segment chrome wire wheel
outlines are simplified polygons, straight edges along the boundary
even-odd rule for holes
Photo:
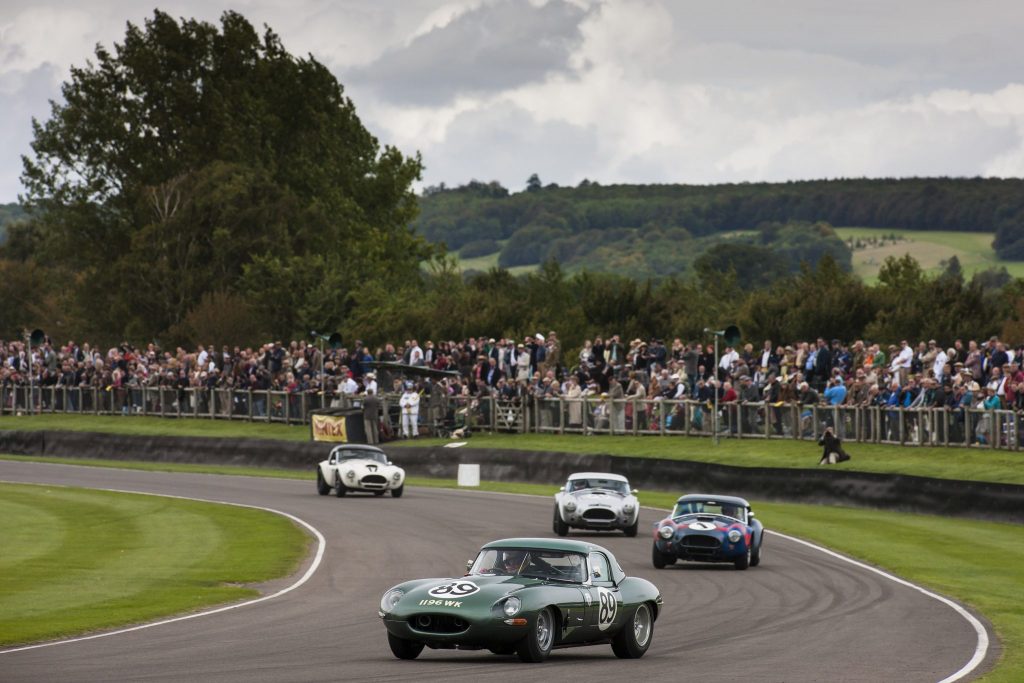
[[[634,638],[637,644],[641,647],[646,647],[652,631],[651,626],[651,614],[649,609],[646,604],[641,604],[634,613],[633,624]]]
[[[551,643],[553,635],[549,614],[547,610],[543,610],[538,613],[536,624],[536,640],[540,649],[545,652],[551,648]]]

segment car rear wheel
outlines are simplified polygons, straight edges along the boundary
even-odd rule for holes
[[[567,536],[569,529],[569,525],[562,520],[557,504],[554,510],[553,525],[553,530],[555,534],[562,537]]]
[[[655,543],[652,547],[652,563],[655,568],[661,569],[670,564],[675,564],[675,558],[666,555],[659,550]]]
[[[654,619],[650,608],[646,603],[642,603],[634,610],[632,618],[628,619],[619,633],[615,635],[612,641],[612,648],[615,655],[620,658],[639,658],[643,656],[649,647],[653,636],[653,627]]]
[[[344,484],[343,484],[339,475],[336,475],[335,480],[335,495],[340,498],[345,496],[347,492],[347,489]]]
[[[638,533],[639,517],[637,517],[636,521],[630,526],[623,529],[625,536],[630,537],[636,537]]]
[[[750,566],[752,554],[751,548],[749,544],[743,556],[734,561],[734,565],[737,570],[746,570]]]
[[[404,482],[402,485],[394,489],[391,489],[391,493],[392,497],[397,498],[401,497],[404,492]]]
[[[539,610],[529,624],[527,634],[517,646],[516,650],[520,660],[524,662],[535,663],[543,662],[549,655],[553,645],[555,628],[554,618],[549,607]]]
[[[322,472],[318,465],[317,470],[317,491],[319,495],[323,496],[327,495],[330,491],[330,487],[324,479]]]
[[[424,648],[424,644],[409,640],[399,638],[389,633],[388,636],[388,643],[393,653],[397,658],[405,660],[411,660],[417,658]]]

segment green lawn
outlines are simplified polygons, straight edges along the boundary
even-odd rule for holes
[[[808,441],[779,441],[722,439],[717,447],[706,437],[667,437],[593,436],[534,434],[476,434],[468,441],[469,446],[480,448],[502,448],[679,459],[742,466],[797,468],[814,467],[820,454],[816,443]],[[978,449],[930,447],[922,448],[849,443],[847,449],[854,459],[841,467],[857,471],[1024,484],[1024,453]],[[304,426],[188,419],[54,415],[0,417],[0,429],[57,429],[143,435],[200,436],[228,438],[248,437],[294,441],[309,441],[309,428]],[[413,442],[398,441],[387,444],[388,449],[409,446],[443,445],[445,440],[419,439]]]
[[[0,646],[57,638],[144,621],[259,595],[253,584],[288,575],[297,568],[310,540],[291,520],[264,511],[162,497],[51,486],[0,484]]]
[[[1005,266],[1012,277],[1024,277],[1024,262],[1010,262],[998,260],[991,245],[994,237],[994,233],[975,233],[944,231],[919,231],[879,228],[844,227],[835,229],[841,239],[881,237],[895,234],[907,240],[878,246],[871,246],[853,252],[854,272],[868,283],[876,282],[879,269],[887,256],[901,257],[908,252],[920,263],[923,269],[934,274],[942,271],[941,262],[957,255],[966,277],[970,277],[976,271]]]

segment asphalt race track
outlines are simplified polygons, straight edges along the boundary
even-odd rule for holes
[[[875,573],[777,535],[766,536],[762,566],[743,571],[712,565],[678,565],[659,571],[651,567],[649,529],[659,513],[643,510],[640,537],[628,539],[619,534],[585,534],[614,552],[627,574],[647,577],[659,587],[666,602],[649,651],[642,660],[617,660],[608,646],[555,650],[546,664],[528,665],[483,651],[426,650],[416,661],[398,661],[391,655],[377,612],[380,596],[389,586],[411,578],[458,576],[481,544],[499,537],[550,536],[552,500],[533,497],[409,488],[402,499],[369,496],[321,497],[315,494],[312,472],[309,482],[245,477],[162,473],[0,461],[0,481],[48,483],[168,494],[270,507],[295,515],[320,530],[328,542],[322,563],[307,583],[283,596],[229,611],[107,637],[0,654],[0,681],[239,681],[254,682],[366,680],[494,680],[528,673],[548,680],[855,681],[939,681],[959,671],[974,655],[979,642],[974,627],[951,607]],[[961,680],[969,680],[989,668],[995,655],[991,647],[984,663]]]

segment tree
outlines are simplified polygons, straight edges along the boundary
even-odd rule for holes
[[[140,27],[129,23],[123,43],[96,48],[94,61],[73,69],[47,122],[34,121],[33,156],[23,158],[26,197],[47,256],[82,274],[75,300],[105,337],[131,329],[159,332],[181,324],[207,293],[232,291],[252,302],[266,329],[282,335],[317,327],[335,329],[351,307],[354,288],[367,278],[388,277],[415,269],[431,250],[406,228],[418,210],[412,184],[421,173],[420,156],[406,157],[393,147],[383,146],[365,129],[338,81],[315,58],[293,58],[269,28],[260,36],[242,15],[226,11],[218,26],[156,12]]]
[[[534,192],[538,191],[542,189],[542,184],[539,178],[538,174],[534,173],[528,178],[526,188],[528,192]]]

